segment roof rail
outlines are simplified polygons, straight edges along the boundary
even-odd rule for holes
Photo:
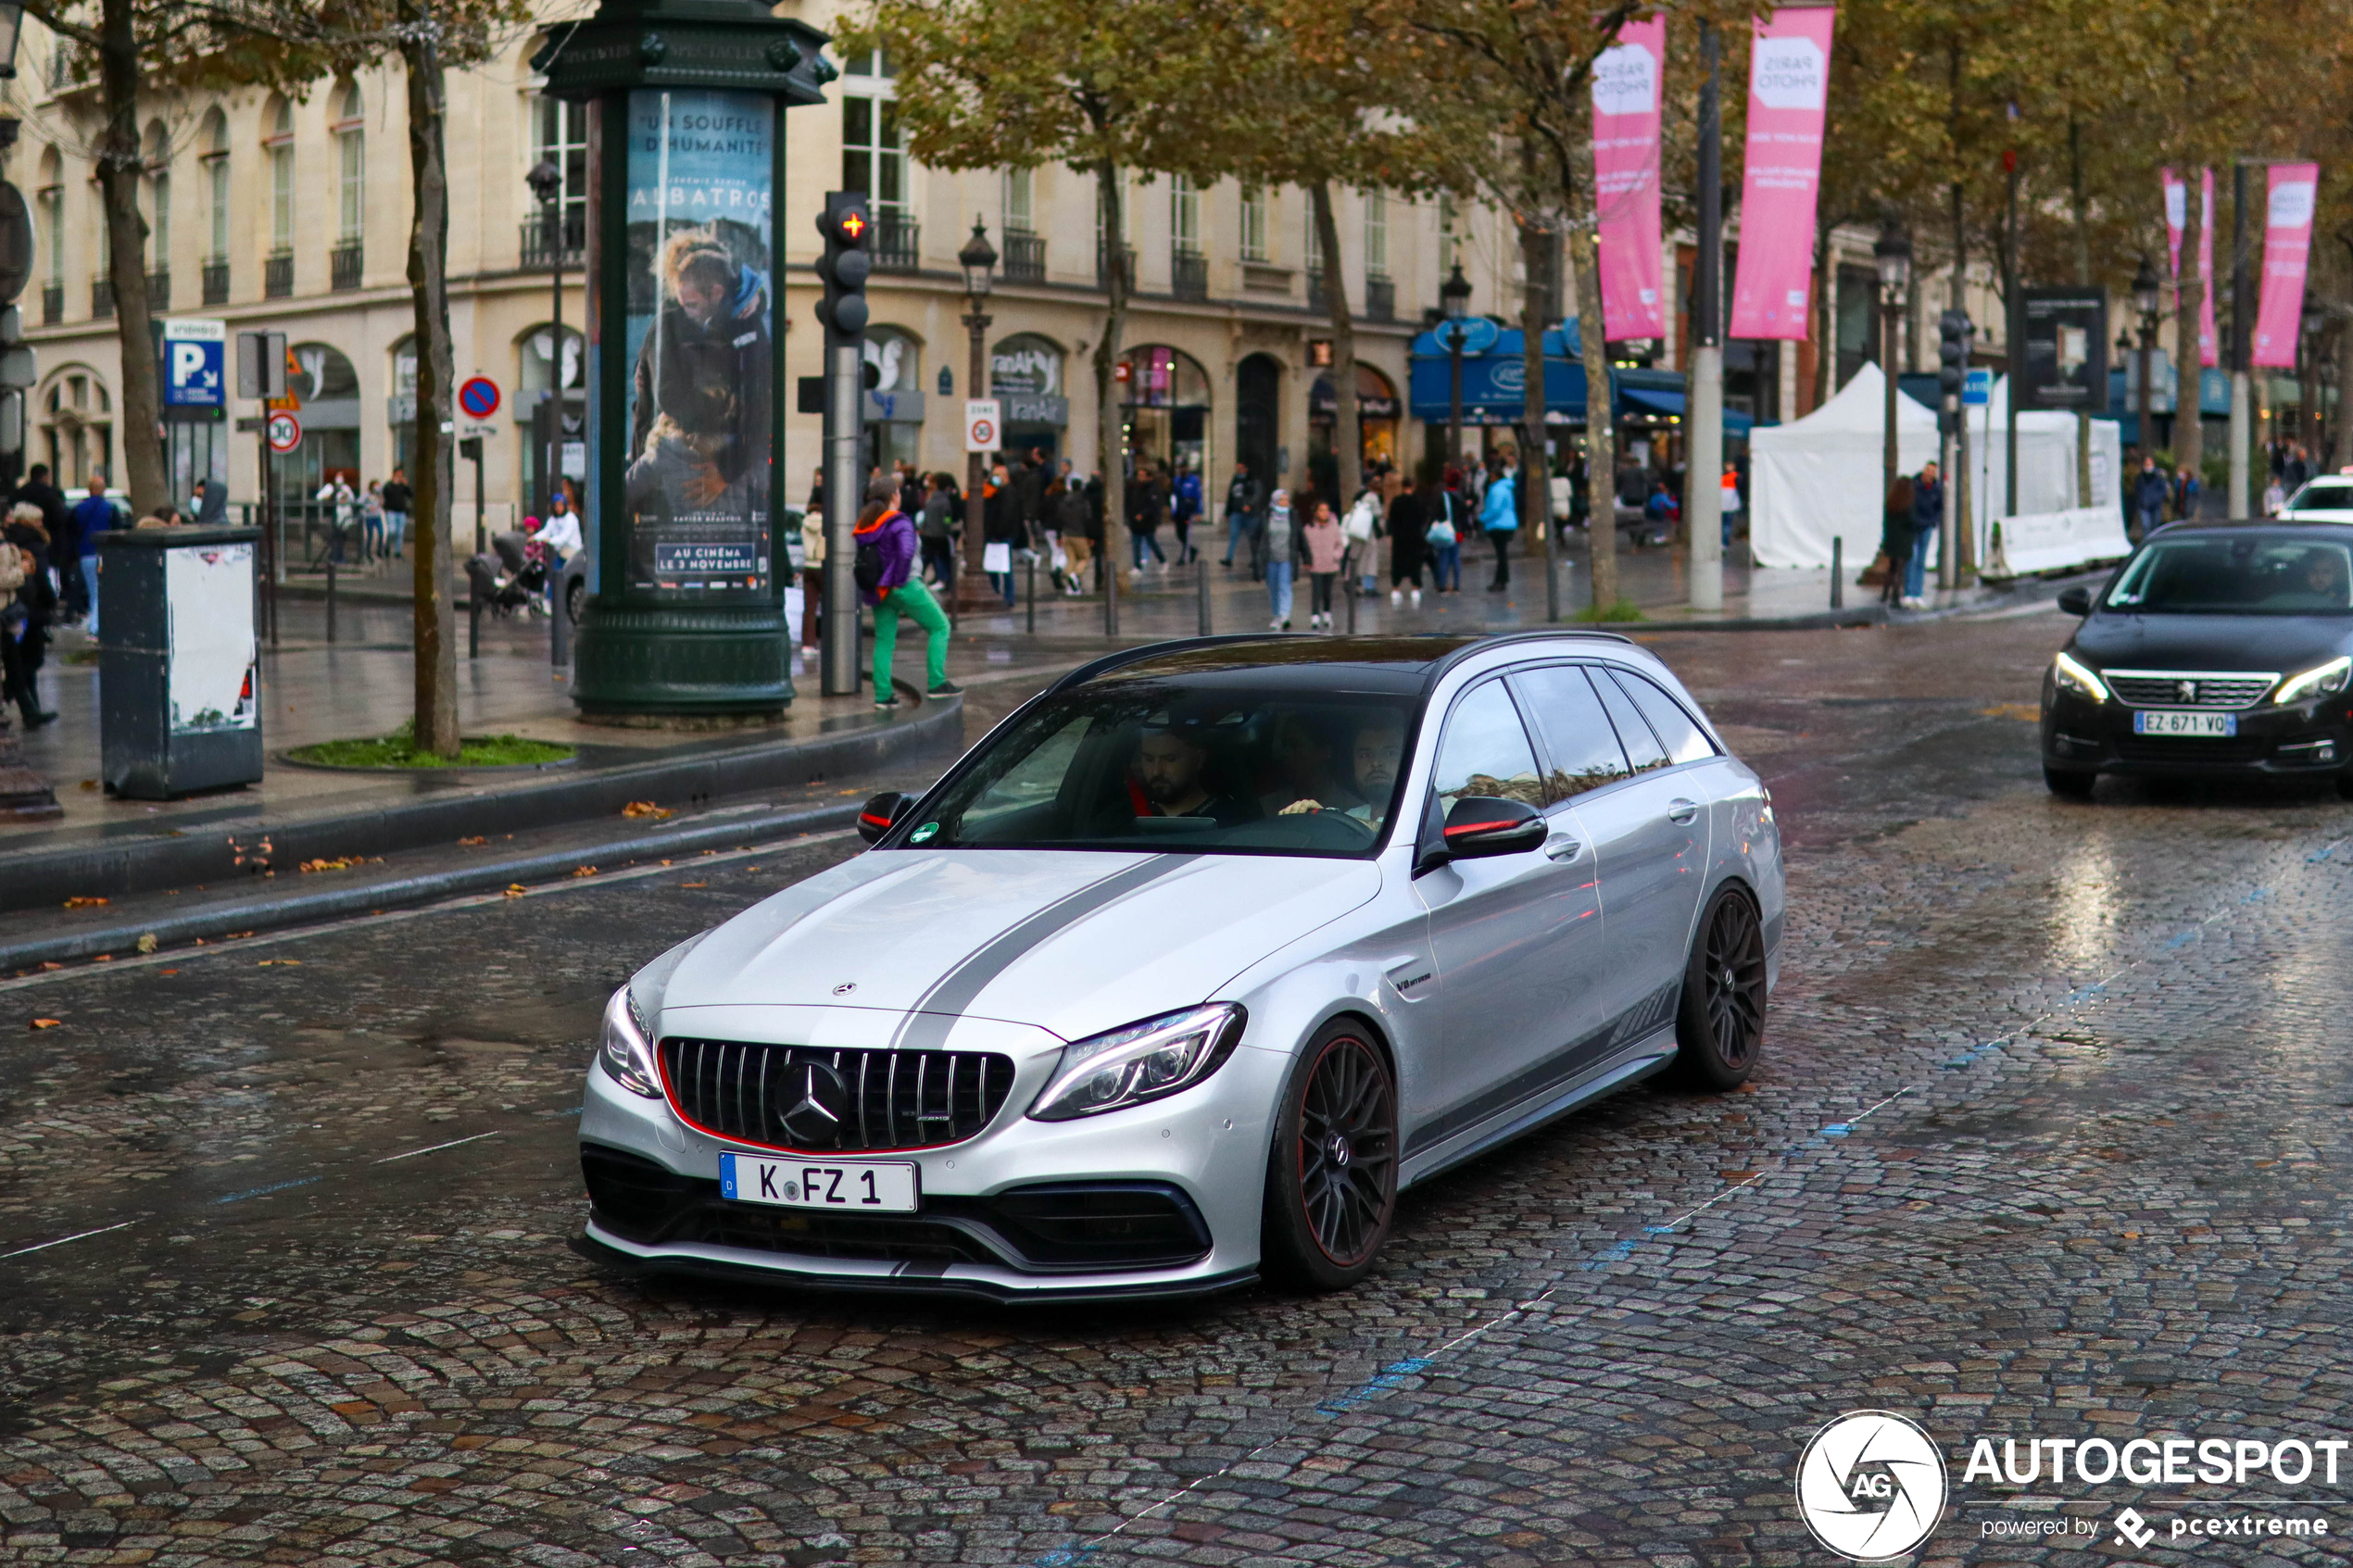
[[[1063,690],[1088,682],[1125,665],[1176,649],[1212,646],[1258,641],[1301,640],[1304,634],[1265,632],[1219,634],[1211,636],[1170,639],[1138,646],[1103,656],[1064,674],[1045,689],[1050,692]]]
[[[1632,638],[1622,633],[1579,627],[1554,627],[1499,633],[1467,644],[1436,663],[1429,675],[1432,682],[1464,660],[1500,646],[1522,643],[1536,643],[1565,637],[1575,637],[1611,641],[1635,646]]]

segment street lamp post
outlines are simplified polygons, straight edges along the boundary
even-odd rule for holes
[[[975,220],[972,234],[957,255],[967,292],[968,309],[962,319],[968,332],[968,397],[985,397],[988,386],[986,335],[992,320],[983,309],[989,294],[998,254],[987,239],[983,223]],[[984,496],[988,455],[975,450],[967,456],[966,513],[963,555],[957,580],[956,607],[959,612],[976,612],[994,605],[1001,608],[1002,599],[988,584],[981,568],[986,546]]]
[[[1909,282],[1912,248],[1909,239],[1891,215],[1873,251],[1880,290],[1881,315],[1881,367],[1884,373],[1882,500],[1894,488],[1899,467],[1897,421],[1896,335],[1902,298]],[[1941,585],[1952,586],[1953,563],[1948,551],[1940,568]]]
[[[1450,415],[1446,452],[1448,469],[1460,470],[1463,415],[1463,353],[1464,321],[1472,287],[1456,261],[1448,279],[1441,285],[1441,319],[1446,323],[1450,370]]]
[[[562,316],[563,248],[561,202],[563,182],[561,169],[551,160],[543,158],[525,174],[526,182],[542,208],[544,242],[548,250],[551,277],[551,336],[547,434],[541,508],[543,517],[552,511],[553,497],[560,483],[560,459],[563,419]]]
[[[2133,305],[2140,321],[2140,339],[2137,356],[2136,424],[2140,452],[2145,457],[2155,451],[2157,445],[2153,425],[2152,358],[2159,316],[2161,287],[2148,254],[2143,253],[2132,286]]]

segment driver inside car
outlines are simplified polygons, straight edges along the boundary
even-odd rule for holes
[[[1353,785],[1363,801],[1347,807],[1306,797],[1283,808],[1281,816],[1332,809],[1367,824],[1377,834],[1382,826],[1404,749],[1404,727],[1401,717],[1384,713],[1369,716],[1353,731],[1350,757]]]
[[[1145,728],[1139,744],[1135,768],[1139,790],[1137,816],[1208,818],[1221,826],[1232,826],[1254,820],[1258,813],[1232,796],[1211,794],[1202,778],[1209,758],[1203,742],[1182,727],[1165,724]]]

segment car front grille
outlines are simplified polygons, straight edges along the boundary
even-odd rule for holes
[[[2101,674],[2120,701],[2133,708],[2243,709],[2257,706],[2279,680],[2277,672],[2132,671],[2109,670]]]
[[[1002,1108],[1015,1077],[1012,1059],[993,1053],[877,1049],[830,1050],[805,1047],[665,1037],[659,1047],[668,1097],[678,1114],[701,1130],[736,1141],[806,1152],[859,1153],[935,1147],[968,1140],[985,1129]]]

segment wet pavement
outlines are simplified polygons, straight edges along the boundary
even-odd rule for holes
[[[583,1218],[572,1143],[589,1039],[608,991],[661,947],[856,849],[834,834],[0,985],[0,1562],[601,1563],[1821,1563],[1790,1500],[1799,1449],[1825,1419],[1868,1406],[1914,1416],[1957,1458],[1969,1437],[2334,1436],[2347,1421],[2348,976],[2353,809],[2327,793],[2107,786],[2088,808],[2044,793],[2032,741],[2039,672],[2068,623],[2051,615],[1847,632],[1648,635],[1771,784],[1792,853],[1786,960],[1758,1078],[1723,1098],[1642,1087],[1409,1193],[1383,1262],[1357,1290],[1314,1299],[1253,1289],[1192,1306],[1022,1311],[832,1299],[616,1276],[571,1249]],[[1963,1481],[1918,1562],[2048,1562],[2057,1549],[1985,1534],[2054,1494],[2095,1525],[2076,1550],[2110,1561],[2334,1561],[2353,1486],[2094,1487]],[[2220,1505],[2317,1499],[2331,1537],[2189,1549],[2168,1523]],[[2129,1501],[2161,1531],[2145,1550],[2114,1542],[2108,1517]],[[971,709],[976,725],[1025,689],[1007,681]]]

